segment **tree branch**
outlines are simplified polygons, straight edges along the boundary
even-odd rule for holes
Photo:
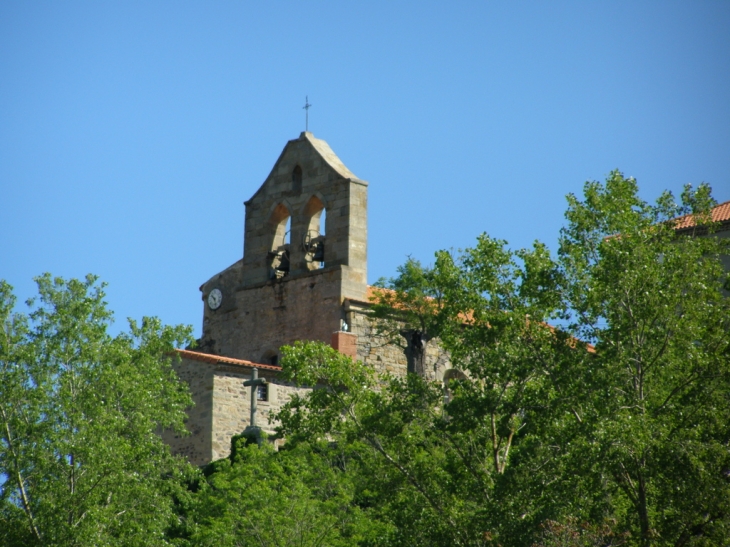
[[[41,540],[41,535],[36,525],[35,520],[30,505],[29,498],[25,489],[25,484],[20,469],[17,453],[14,446],[8,418],[4,408],[0,408],[4,424],[8,446],[13,457],[13,461],[15,469],[14,477],[20,491],[24,511],[28,519],[31,530],[36,539]]]

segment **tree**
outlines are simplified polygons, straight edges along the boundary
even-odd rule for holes
[[[113,337],[106,332],[113,316],[104,303],[103,285],[90,275],[84,281],[53,278],[47,274],[37,278],[39,299],[30,301],[30,314],[14,313],[15,299],[7,282],[0,283],[0,503],[0,542],[6,545],[157,545],[166,543],[164,533],[173,518],[172,496],[190,467],[172,456],[156,432],[165,427],[183,431],[184,409],[192,403],[186,386],[179,382],[170,365],[173,348],[191,342],[191,328],[162,326],[156,318],[144,318],[140,325],[130,319],[129,331]]]
[[[459,507],[450,503],[447,491],[442,489],[432,473],[438,473],[443,458],[433,422],[441,413],[436,411],[437,402],[441,400],[441,390],[413,375],[406,381],[392,380],[378,389],[372,371],[320,342],[299,343],[282,349],[282,362],[285,378],[290,381],[317,387],[305,395],[295,395],[277,416],[281,421],[280,433],[287,437],[287,445],[334,440],[344,462],[349,462],[350,475],[356,487],[355,500],[368,509],[371,517],[393,531],[387,545],[427,545],[436,540],[446,543],[463,535],[458,519]]]
[[[186,537],[190,545],[241,546],[263,547],[285,545],[296,545],[304,547],[355,545],[382,534],[382,527],[370,521],[365,514],[354,502],[352,482],[336,452],[325,445],[311,445],[305,442],[276,452],[267,442],[260,446],[241,436],[233,438],[233,450],[230,457],[210,464],[206,471],[206,478],[196,484],[196,491],[185,509]]]
[[[545,247],[537,242],[532,249],[510,250],[505,242],[483,235],[478,238],[476,246],[458,253],[439,251],[433,267],[423,268],[412,259],[399,270],[400,276],[386,285],[375,307],[375,319],[387,322],[390,332],[424,327],[449,353],[453,367],[464,373],[447,382],[448,402],[444,407],[439,396],[432,400],[430,431],[433,449],[426,459],[435,464],[439,452],[453,475],[444,477],[460,489],[451,507],[462,507],[458,525],[451,526],[463,536],[460,541],[468,543],[486,535],[496,541],[503,535],[519,544],[522,533],[545,518],[546,504],[554,512],[556,495],[550,502],[538,486],[531,491],[529,485],[554,480],[555,466],[546,467],[544,461],[553,459],[551,435],[556,415],[563,416],[557,406],[557,382],[586,349],[567,334],[544,323],[564,312],[559,289],[560,271]],[[410,446],[409,440],[417,437],[409,433],[393,443],[393,447]],[[403,400],[397,389],[382,392]],[[393,405],[380,400],[378,408],[391,409]],[[509,471],[514,459],[520,462],[519,470]],[[435,384],[428,389],[437,393],[442,389]],[[422,421],[427,415],[425,407],[418,418]],[[407,379],[411,387],[419,383],[413,378]],[[431,498],[444,497],[441,490]]]
[[[713,545],[730,537],[730,450],[730,303],[720,290],[726,276],[718,257],[730,253],[726,239],[676,234],[672,218],[682,214],[694,214],[699,227],[713,232],[708,212],[713,203],[708,186],[686,187],[679,206],[667,192],[652,206],[639,198],[636,181],[614,171],[604,184],[586,183],[583,201],[569,195],[568,225],[561,234],[560,255],[566,299],[573,312],[571,330],[576,336],[595,343],[596,354],[575,372],[575,384],[583,386],[579,410],[591,426],[577,458],[593,464],[583,470],[606,478],[613,497],[612,508],[622,527],[632,531],[637,545]]]

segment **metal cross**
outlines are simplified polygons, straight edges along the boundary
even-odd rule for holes
[[[303,108],[306,112],[305,119],[306,119],[305,126],[305,131],[308,131],[308,111],[309,109],[312,105],[308,103],[308,96],[305,96],[305,104]]]
[[[252,370],[252,376],[251,380],[245,381],[243,385],[251,388],[251,399],[250,422],[250,427],[255,428],[256,426],[257,398],[257,387],[260,385],[266,385],[268,381],[264,378],[258,378],[258,369],[254,367]]]

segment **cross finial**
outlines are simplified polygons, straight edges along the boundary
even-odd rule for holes
[[[308,96],[305,96],[305,104],[303,108],[303,110],[304,108],[306,113],[305,116],[305,131],[308,131],[308,111],[311,106],[312,106],[308,101]]]
[[[252,370],[252,376],[250,380],[244,382],[243,385],[247,387],[251,386],[250,425],[251,428],[256,428],[257,400],[258,399],[257,392],[258,386],[267,384],[267,379],[258,377],[258,370],[255,366]]]

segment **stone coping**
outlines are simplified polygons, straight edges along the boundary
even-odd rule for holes
[[[280,372],[283,367],[257,363],[250,361],[238,359],[217,355],[180,349],[176,350],[176,351],[181,357],[211,364],[220,365],[218,364],[233,365],[248,368],[255,368]]]

